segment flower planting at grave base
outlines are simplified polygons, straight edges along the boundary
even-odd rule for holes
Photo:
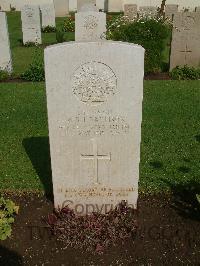
[[[72,247],[76,249],[80,249],[100,253],[104,253],[109,248],[113,246],[119,245],[123,245],[128,239],[132,239],[136,233],[137,227],[137,215],[136,210],[129,207],[126,202],[121,202],[118,206],[106,214],[97,213],[93,213],[89,215],[83,216],[78,215],[71,209],[67,206],[60,210],[55,210],[54,214],[49,214],[45,219],[46,222],[51,229],[53,235],[59,240],[61,240],[66,247]]]

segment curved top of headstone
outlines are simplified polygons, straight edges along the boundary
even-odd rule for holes
[[[86,46],[86,47],[90,45],[91,46],[97,46],[101,47],[106,46],[121,46],[133,48],[140,50],[145,50],[142,46],[137,44],[125,42],[119,41],[107,41],[101,42],[103,41],[95,42],[76,42],[72,41],[70,42],[66,42],[58,44],[51,45],[45,48],[45,51],[49,51],[49,50],[62,48],[70,46],[79,47],[84,46],[82,47]]]

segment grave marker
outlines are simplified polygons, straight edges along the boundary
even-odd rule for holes
[[[105,40],[106,30],[106,14],[102,12],[96,12],[90,11],[88,12],[80,12],[75,14],[75,40],[78,41],[94,41]]]
[[[108,0],[107,3],[108,9],[107,7],[108,11],[109,12],[119,12],[123,11],[123,5],[122,0]]]
[[[69,13],[69,0],[54,0],[54,4],[56,17],[64,17],[68,15]]]
[[[4,12],[0,12],[0,68],[1,70],[5,70],[9,72],[12,72],[12,64],[10,47],[9,36],[8,30],[6,13]]]
[[[200,63],[200,48],[199,50],[200,44],[200,15],[196,12],[178,12],[174,17],[173,26],[174,24],[172,35],[171,51],[170,62],[170,70],[177,66],[183,66],[187,64],[188,66],[199,67]]]
[[[54,203],[56,208],[66,206],[73,207],[78,214],[85,214],[89,205],[91,211],[99,211],[104,212],[124,200],[136,208],[137,204],[139,171],[143,88],[144,62],[144,49],[137,45],[118,42],[99,42],[80,43],[74,42],[51,46],[45,49],[45,65],[49,131],[54,194]]]
[[[23,36],[23,43],[25,44],[30,42],[33,43],[40,44],[42,43],[41,36],[41,30],[40,15],[40,11],[38,6],[30,5],[24,5],[21,11],[22,28]]]
[[[178,13],[178,5],[174,4],[168,4],[170,5],[166,5],[165,10],[165,18],[170,18],[168,19],[173,20],[174,16]]]
[[[137,5],[133,4],[125,4],[124,7],[124,15],[126,16],[131,20],[137,17]]]
[[[199,6],[195,8],[195,12],[200,12],[200,6]]]
[[[44,4],[40,6],[40,8],[42,16],[42,26],[43,28],[49,26],[54,27],[56,26],[55,21],[55,13],[54,4],[52,3],[47,3],[49,4]]]
[[[97,12],[99,11],[97,7],[96,6],[96,1],[94,0],[77,0],[77,12],[92,11],[97,11]]]
[[[156,16],[158,12],[158,8],[154,6],[142,6],[140,7],[139,8],[139,14],[142,18],[143,17],[149,16],[154,17]]]

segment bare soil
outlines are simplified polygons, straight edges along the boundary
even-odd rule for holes
[[[138,218],[138,228],[135,235],[128,241],[122,245],[116,246],[110,248],[100,255],[93,252],[88,253],[83,250],[70,247],[66,247],[65,243],[57,240],[51,233],[41,218],[53,212],[53,202],[45,197],[27,194],[20,196],[10,196],[20,207],[20,211],[16,219],[13,229],[12,237],[0,243],[0,266],[31,265],[50,265],[54,266],[69,265],[200,265],[200,211],[196,205],[187,205],[179,199],[172,196],[168,196],[162,195],[158,196],[147,196],[141,195],[139,199]]]

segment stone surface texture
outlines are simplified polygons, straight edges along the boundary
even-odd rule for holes
[[[190,66],[199,67],[200,65],[200,17],[198,12],[178,12],[174,17],[173,26],[174,24],[172,35],[171,51],[170,62],[170,70],[177,66],[182,66],[186,65]]]
[[[135,19],[133,18],[137,17],[137,5],[133,4],[128,4],[124,5],[124,15],[128,17],[130,19]]]
[[[119,203],[124,199],[136,209],[138,196],[139,165],[140,159],[141,124],[142,120],[143,83],[144,67],[144,49],[140,46],[126,43],[105,41],[107,42],[72,42],[51,46],[45,49],[45,62],[48,115],[51,158],[54,194],[54,203],[56,208],[69,205],[81,214],[88,213],[88,208],[92,211],[105,212],[109,208]]]
[[[9,36],[8,30],[6,13],[4,12],[0,12],[0,68],[1,70],[5,70],[9,72],[12,72],[12,63],[10,47]]]
[[[106,14],[103,12],[97,12],[90,11],[86,12],[79,12],[75,14],[75,40],[78,41],[87,41],[85,42],[92,41],[96,41],[105,40],[106,30]]]
[[[49,4],[44,4],[40,6],[40,8],[42,16],[42,27],[46,27],[49,26],[54,27],[56,26],[55,21],[55,10],[53,2]]]
[[[40,15],[40,11],[38,6],[26,5],[22,8],[21,15],[22,25],[23,39],[23,43],[25,44],[30,42],[40,44],[42,43],[41,34],[41,28]]]

